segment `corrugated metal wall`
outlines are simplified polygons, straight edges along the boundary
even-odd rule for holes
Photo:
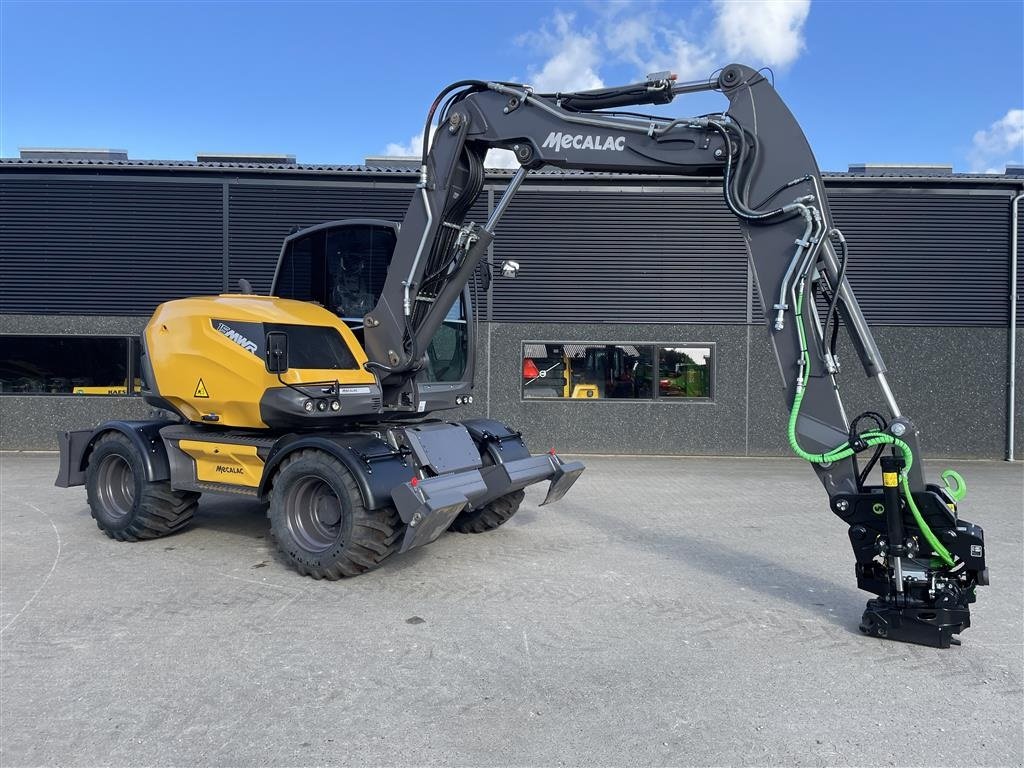
[[[346,217],[402,218],[414,187],[401,178],[387,184],[275,179],[253,180],[220,177],[161,179],[20,177],[8,169],[0,178],[0,313],[145,315],[166,298],[234,289],[239,277],[248,278],[259,292],[268,290],[282,239],[294,228]],[[638,186],[612,191],[598,187],[532,188],[519,193],[499,227],[493,258],[518,260],[523,268],[517,281],[495,280],[491,300],[493,320],[509,322],[600,322],[747,323],[748,264],[739,230],[716,190],[642,190]],[[833,212],[851,244],[850,278],[870,322],[897,325],[1005,326],[1008,316],[1009,195],[931,189],[885,190],[847,185],[829,188]],[[477,222],[486,218],[486,191],[471,215]],[[755,289],[750,316],[757,323],[763,316]]]
[[[6,175],[0,179],[0,310],[4,313],[47,314],[95,314],[118,315],[147,314],[161,301],[186,294],[216,292],[222,289],[222,185],[218,183],[148,183],[144,181],[76,180],[22,180]]]
[[[1016,324],[1024,324],[1024,258],[1018,256],[1017,273],[1017,311]],[[1024,199],[1018,202],[1018,220],[1017,235],[1018,249],[1024,248]]]
[[[835,222],[848,240],[850,254],[848,277],[869,323],[880,325],[1005,326],[1008,320],[1010,230],[1008,200],[1005,194],[974,194],[922,189],[896,192],[873,189],[833,189],[829,191],[829,201]],[[752,312],[753,322],[764,323],[762,304],[755,285]]]
[[[892,325],[1005,326],[1008,318],[1010,228],[1007,196],[958,194],[934,192],[843,192],[828,195],[834,218],[850,244],[849,277],[868,322]]]
[[[514,259],[523,267],[517,280],[496,280],[493,297],[493,319],[498,321],[716,323],[745,323],[747,318],[747,259],[738,226],[717,194],[653,192],[555,191],[521,191],[513,201],[498,228],[494,249],[495,260]]]

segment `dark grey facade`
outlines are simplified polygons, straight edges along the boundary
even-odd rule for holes
[[[785,398],[739,227],[724,205],[717,180],[625,177],[596,174],[537,174],[524,186],[503,220],[490,259],[519,261],[523,268],[517,281],[497,280],[479,300],[477,396],[472,409],[515,424],[540,448],[551,444],[566,452],[673,454],[785,455]],[[262,292],[270,285],[281,242],[292,229],[334,219],[370,216],[400,220],[415,186],[415,173],[404,169],[225,163],[72,162],[59,160],[1,160],[0,173],[0,335],[127,336],[138,334],[155,305],[170,298],[231,290],[243,276]],[[829,174],[826,178],[832,211],[851,245],[850,278],[890,368],[890,380],[906,414],[920,424],[928,454],[1003,458],[1007,444],[1010,319],[1011,201],[1024,187],[1021,177]],[[691,345],[713,348],[711,397],[695,400],[530,400],[521,393],[524,341]],[[0,447],[52,450],[55,430],[89,425],[104,417],[145,414],[147,408],[135,397],[0,393]],[[851,414],[882,403],[846,344],[846,369],[841,381]],[[500,196],[507,174],[492,175],[471,217],[481,221]],[[1016,445],[1024,443],[1024,420],[1017,398]]]

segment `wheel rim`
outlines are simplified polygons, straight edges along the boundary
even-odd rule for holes
[[[102,459],[99,469],[98,493],[101,503],[107,512],[112,516],[119,519],[126,517],[131,513],[134,504],[135,490],[135,479],[131,467],[125,458],[118,454],[109,454]]]
[[[315,476],[305,476],[296,481],[294,490],[288,497],[286,504],[286,518],[289,531],[296,542],[309,552],[321,553],[338,543],[342,528],[343,508],[340,499],[331,486],[322,478]]]

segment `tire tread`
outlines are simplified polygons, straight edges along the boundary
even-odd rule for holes
[[[366,509],[358,485],[348,468],[336,458],[325,452],[315,449],[300,449],[285,458],[272,479],[271,492],[272,502],[267,514],[272,519],[271,533],[282,556],[301,574],[317,579],[333,580],[360,575],[376,568],[399,549],[398,542],[403,528],[396,509],[391,505],[375,510]],[[275,487],[289,468],[300,462],[311,462],[323,472],[340,480],[351,505],[352,520],[350,541],[337,553],[334,562],[314,564],[293,549],[298,549],[277,531],[274,522],[274,499]]]
[[[525,490],[517,490],[500,497],[479,508],[465,511],[459,514],[451,524],[449,530],[461,533],[481,533],[496,529],[509,520],[518,510],[525,497]]]
[[[167,481],[141,481],[141,488],[126,525],[117,527],[105,523],[97,512],[99,502],[94,493],[92,472],[95,465],[93,459],[99,454],[101,458],[106,452],[116,452],[127,460],[134,473],[140,471],[135,448],[128,438],[115,430],[101,436],[95,443],[87,471],[87,495],[91,514],[100,530],[112,539],[125,542],[134,542],[162,537],[179,531],[190,523],[197,509],[200,494],[186,491],[174,491]]]

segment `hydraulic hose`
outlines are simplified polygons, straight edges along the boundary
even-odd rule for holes
[[[800,343],[801,360],[792,407],[788,424],[788,437],[791,448],[796,455],[811,463],[818,464],[832,463],[848,458],[855,453],[849,441],[823,453],[810,453],[800,446],[796,433],[796,429],[800,408],[805,392],[806,382],[810,374],[810,356],[808,351],[802,313],[805,288],[805,283],[801,282],[795,309],[796,322]],[[889,434],[873,430],[861,434],[860,437],[868,447],[888,445],[901,452],[905,465],[901,473],[901,489],[917,526],[935,554],[948,566],[954,566],[954,558],[933,533],[916,504],[909,483],[908,474],[913,462],[913,454],[908,444]]]
[[[838,329],[838,320],[836,316],[842,285],[846,275],[849,258],[848,245],[842,232],[837,228],[832,228],[828,234],[829,238],[835,236],[841,245],[842,253],[836,284],[832,289],[832,293],[826,316],[824,330],[822,336],[822,357],[828,359],[826,353],[830,356],[834,353],[834,349],[829,349],[828,340],[831,323],[835,323],[834,327]]]
[[[430,128],[437,108],[448,94],[459,88],[470,88],[482,91],[488,85],[484,82],[477,80],[461,80],[453,83],[444,88],[437,96],[428,111],[423,134],[423,146],[421,152],[421,183],[426,184],[426,171],[428,155],[430,147]]]
[[[725,125],[713,120],[708,120],[707,125],[722,136],[725,144],[726,164],[723,185],[726,204],[734,215],[743,220],[750,222],[762,222],[786,214],[794,213],[797,209],[796,205],[792,204],[776,208],[766,212],[756,212],[750,209],[739,200],[734,198],[733,181],[733,142]]]
[[[800,446],[796,433],[800,408],[811,373],[811,365],[803,319],[803,302],[810,267],[817,252],[823,232],[819,232],[807,245],[805,258],[797,272],[791,291],[799,282],[799,289],[794,308],[799,339],[801,356],[793,403],[788,424],[788,438],[791,448],[796,455],[813,464],[828,464],[851,457],[855,452],[849,441],[823,453],[810,453]],[[726,125],[714,120],[707,120],[707,126],[722,136],[725,144],[726,161],[723,183],[725,201],[731,212],[739,218],[751,223],[762,223],[781,216],[807,212],[816,213],[816,208],[805,205],[811,198],[801,199],[768,211],[752,210],[733,188],[733,142]],[[879,431],[869,431],[858,435],[867,447],[890,446],[902,454],[904,466],[901,472],[901,489],[916,524],[935,554],[948,566],[955,566],[954,558],[938,539],[928,525],[916,504],[909,483],[909,471],[913,462],[913,454],[908,444],[892,435]],[[830,304],[828,320],[833,318],[848,260],[845,239],[838,233],[843,250],[843,258],[835,293]],[[741,132],[738,164],[740,173],[747,158],[747,148]],[[773,193],[766,200],[770,200],[791,183]],[[825,223],[815,214],[815,223],[821,226]],[[739,185],[746,190],[746,184]]]

